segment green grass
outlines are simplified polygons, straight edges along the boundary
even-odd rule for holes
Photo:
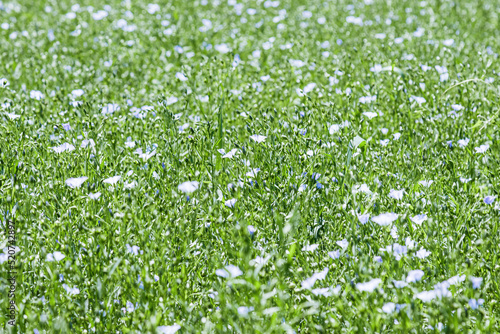
[[[8,246],[8,219],[15,223],[17,283],[15,295],[16,326],[8,325],[9,291],[7,249],[0,256],[0,323],[7,333],[222,333],[500,333],[499,195],[500,169],[498,67],[498,1],[457,0],[399,1],[209,1],[158,1],[159,9],[142,1],[84,1],[78,6],[69,1],[5,1],[0,6],[0,109],[0,250]],[[68,179],[86,177],[79,187],[68,187]],[[53,147],[71,149],[56,153]]]

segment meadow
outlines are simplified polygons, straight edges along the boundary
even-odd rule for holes
[[[4,0],[0,1],[0,333],[500,333],[500,239],[499,26],[500,2],[493,0],[308,0],[201,0],[181,1]]]

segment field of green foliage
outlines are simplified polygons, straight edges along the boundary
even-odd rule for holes
[[[83,0],[1,0],[0,13],[0,333],[482,333],[500,333],[500,77],[499,0],[279,0],[123,0],[95,1]]]

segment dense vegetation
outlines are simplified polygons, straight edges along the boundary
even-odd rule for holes
[[[8,333],[433,333],[500,332],[499,194],[500,169],[498,63],[499,38],[498,1],[457,0],[397,1],[367,0],[253,1],[231,0],[156,1],[47,1],[6,0],[0,4],[0,207],[2,230],[0,234],[0,322]],[[11,297],[10,268],[16,268],[15,299]],[[8,325],[10,303],[16,304],[15,326]],[[15,260],[9,257],[9,249],[15,249]]]

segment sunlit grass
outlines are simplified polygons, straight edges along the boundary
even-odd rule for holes
[[[497,2],[491,1],[249,1],[174,1],[170,2],[114,1],[107,2],[4,1],[0,6],[0,206],[3,228],[0,234],[0,324],[8,323],[8,219],[16,225],[16,325],[4,327],[11,333],[376,333],[397,332],[494,333],[499,331],[499,170]]]

